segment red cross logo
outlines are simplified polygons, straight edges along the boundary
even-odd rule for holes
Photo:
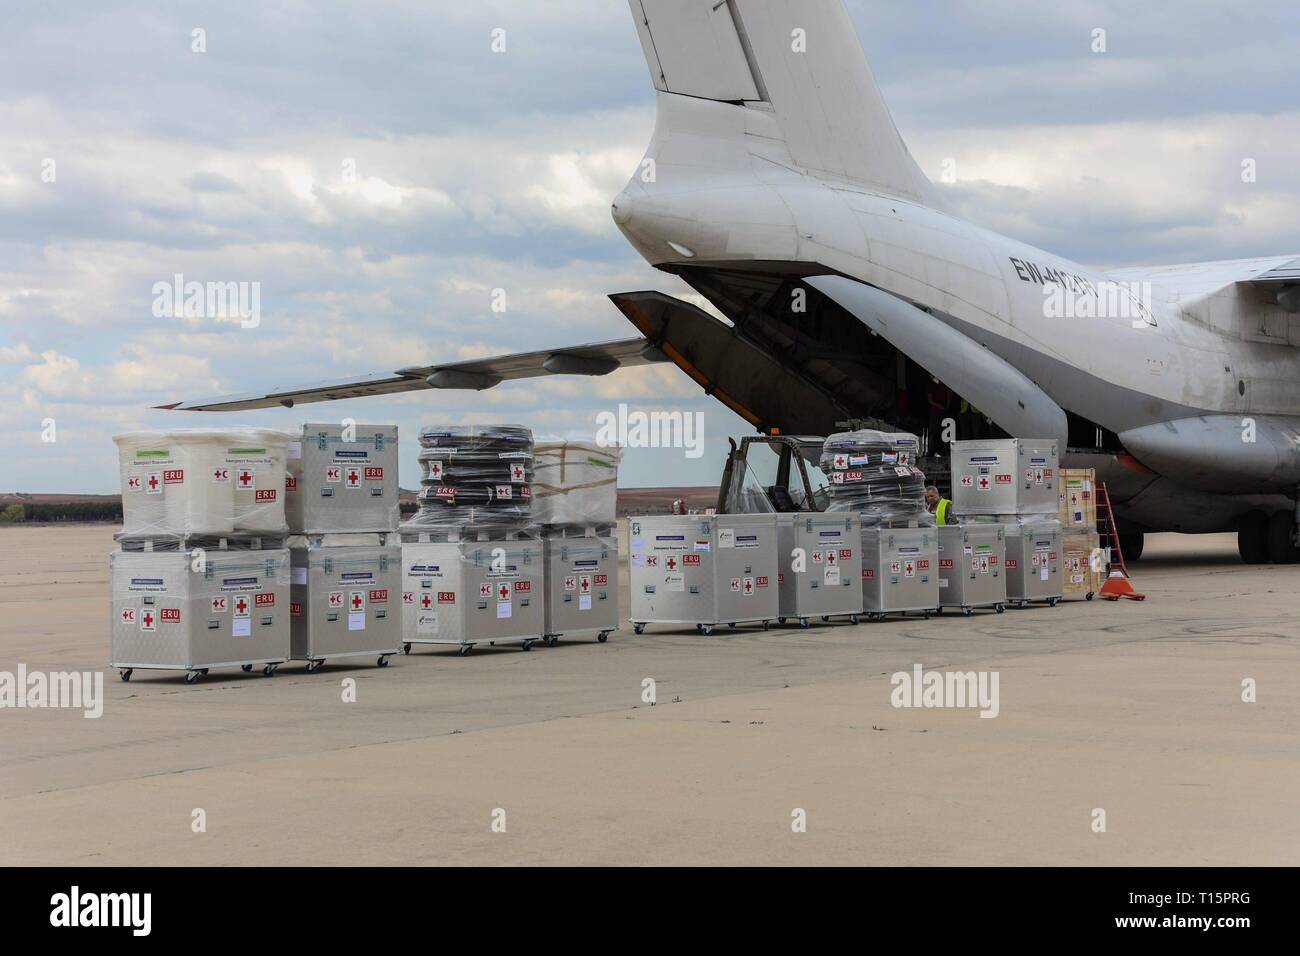
[[[677,562],[675,557],[670,556],[666,562],[667,569],[670,571],[674,571],[677,566]]]
[[[580,577],[580,590],[585,593],[589,591],[591,582],[589,576],[584,575]],[[671,565],[672,559],[671,558],[670,563]]]
[[[653,555],[646,557],[646,567],[658,567],[658,557]]]
[[[158,476],[155,474],[151,474],[148,479],[148,483],[151,490],[156,489],[159,483]]]
[[[915,568],[914,562],[908,561],[905,565],[905,573],[909,576],[913,575]]]
[[[133,623],[135,620],[135,608],[124,608],[121,613],[121,619],[123,623]]]
[[[407,592],[403,592],[403,601],[404,605],[414,605],[414,592]]]
[[[242,616],[243,615],[247,614],[248,606],[246,599],[242,596],[237,599],[235,607],[236,613]]]
[[[486,598],[490,596],[491,592],[491,585],[484,583],[480,585],[479,591],[480,597]]]
[[[432,604],[432,600],[429,594],[426,593],[421,596],[421,606],[425,609],[429,609]]]
[[[564,584],[564,590],[569,591],[574,590],[576,586],[576,582],[574,577],[566,577]]]
[[[237,482],[241,488],[247,488],[253,483],[254,477],[254,472],[249,469],[240,469],[237,476]]]
[[[832,565],[835,563],[836,557],[835,553],[832,551],[827,551],[825,560],[828,565]]]
[[[142,629],[149,630],[153,630],[155,620],[151,611],[146,611],[142,619]]]
[[[139,490],[143,486],[139,477],[133,476],[128,479],[128,487],[133,490]]]
[[[987,490],[990,483],[987,475],[981,475],[979,479],[979,488],[982,490]]]
[[[346,485],[349,487],[359,487],[361,480],[361,473],[359,468],[349,467],[346,471]]]
[[[960,480],[961,487],[972,487],[974,483],[973,475],[963,475]]]
[[[503,601],[508,599],[510,592],[508,586],[503,584],[498,587],[498,598]]]
[[[524,469],[522,465],[516,464],[512,466],[512,479],[516,481],[522,481],[524,476]]]
[[[211,602],[211,606],[212,612],[217,613],[225,612],[227,608],[227,599],[224,597],[214,597]]]
[[[845,455],[841,454],[834,455],[834,467],[837,469],[844,469],[847,465],[847,460]]]
[[[744,593],[748,595],[752,592],[753,586],[752,579],[746,578],[744,584]]]
[[[213,477],[214,481],[221,482],[229,480],[229,471],[225,468],[216,468],[213,473]]]
[[[332,608],[339,608],[343,606],[343,596],[342,592],[332,592],[329,594],[328,605]]]
[[[819,550],[813,552],[812,559],[814,563],[820,563],[822,559],[822,552]]]
[[[336,466],[331,466],[326,468],[326,480],[332,482],[336,482],[340,480],[341,470]]]
[[[351,598],[350,603],[353,611],[360,611],[364,606],[364,595],[360,592],[353,592]]]
[[[441,463],[436,461],[429,464],[429,474],[431,478],[440,479],[442,476],[443,467]]]

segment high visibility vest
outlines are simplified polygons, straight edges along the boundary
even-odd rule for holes
[[[948,524],[947,515],[948,510],[951,504],[951,500],[941,497],[935,511],[937,524],[941,526]]]

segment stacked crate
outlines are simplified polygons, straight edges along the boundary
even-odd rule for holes
[[[398,538],[398,427],[347,423],[306,423],[289,447],[286,481],[286,512],[290,528],[292,659],[305,662],[309,673],[334,660],[372,658],[382,668],[401,647],[402,617],[401,547]]]
[[[1095,469],[1079,469],[1065,469],[1061,471],[1058,517],[1063,529],[1063,592],[1066,597],[1080,596],[1090,601],[1105,581],[1107,562],[1101,546],[1097,526]]]
[[[127,681],[137,669],[184,670],[186,683],[194,683],[211,668],[240,666],[246,673],[259,666],[268,677],[290,656],[289,559],[284,492],[290,435],[267,429],[231,429],[125,433],[114,437],[119,453],[124,524],[111,558],[111,663]]]
[[[1006,599],[1022,608],[1032,601],[1044,601],[1054,607],[1063,595],[1062,578],[1062,527],[1058,518],[1060,478],[1058,443],[1050,440],[992,439],[953,442],[951,454],[953,511],[963,525],[1000,524],[1004,526]]]
[[[824,445],[820,467],[830,476],[828,513],[851,512],[861,521],[861,611],[878,621],[893,613],[921,612],[927,615],[939,607],[938,535],[924,501],[925,476],[917,465],[919,439],[913,434],[863,430],[829,435]]]
[[[533,441],[529,429],[510,425],[426,426],[420,433],[421,490],[419,512],[401,526],[403,591],[402,640],[405,654],[416,644],[453,644],[465,655],[477,644],[519,643],[525,651],[544,636],[543,545],[532,523]]]
[[[550,441],[536,444],[533,450],[532,520],[542,536],[544,572],[544,640],[552,647],[563,637],[593,636],[602,644],[618,627],[618,547],[614,529],[616,517],[617,475],[622,449],[603,447],[592,439]]]

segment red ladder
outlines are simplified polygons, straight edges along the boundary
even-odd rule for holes
[[[1125,563],[1113,511],[1105,483],[1098,481],[1096,485],[1097,503],[1097,518],[1099,539],[1111,548],[1111,556],[1107,579],[1098,593],[1105,600],[1118,601],[1122,596],[1139,601],[1145,600],[1145,594],[1135,591],[1130,582],[1130,576]]]

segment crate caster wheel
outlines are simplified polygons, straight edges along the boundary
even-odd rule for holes
[[[129,668],[120,670],[120,677],[123,682],[129,682],[133,673],[133,669]]]
[[[190,671],[185,674],[184,680],[187,685],[192,685],[197,682],[201,675],[201,671]]]
[[[768,632],[771,622],[768,620],[764,620],[762,623],[763,630]]]
[[[644,633],[644,624],[634,624],[633,630],[635,635],[640,635]]]
[[[533,645],[533,641],[523,641],[521,647],[522,651],[530,651]]]
[[[927,620],[931,617],[932,611],[926,610],[922,612],[923,614],[923,619]]]
[[[713,625],[698,625],[699,631],[702,635],[707,636],[711,635],[713,631],[714,627]]]
[[[809,619],[805,618],[801,618],[799,622],[800,629],[809,629],[810,625]]]
[[[821,617],[821,621],[825,623],[830,621],[830,617],[825,615]]]
[[[1003,614],[1005,611],[1005,605],[999,603],[995,607],[995,612],[998,614]]]
[[[1095,595],[1095,592],[1088,592],[1085,596],[1085,601],[1092,601]]]
[[[963,607],[962,610],[963,616],[967,617],[971,617],[973,613],[972,607]]]
[[[209,672],[209,668],[202,668],[199,672],[201,676],[207,676]]]
[[[402,653],[409,656],[411,652],[412,647],[412,643],[404,643],[402,649]]]
[[[323,663],[323,661],[317,660],[311,660],[306,663],[305,669],[306,673],[311,674],[319,670]]]
[[[1018,602],[1018,609],[1024,610],[1028,605],[1028,601],[1022,600]]]
[[[943,614],[945,609],[941,606],[935,610],[935,614],[937,615],[941,615]]]
[[[462,644],[459,648],[458,652],[460,656],[464,656],[468,655],[473,645],[467,644]]]
[[[263,669],[263,675],[268,678],[272,676],[277,672],[279,664],[268,664]]]
[[[853,625],[858,625],[860,622],[860,616],[857,614],[851,614],[849,617],[850,623]]]
[[[729,628],[734,630],[736,627],[736,623],[732,622],[728,624]]]
[[[778,617],[777,621],[779,625],[783,625],[786,623],[787,619],[784,617]]]
[[[253,665],[251,664],[245,664],[241,665],[242,672],[249,673],[252,671]]]
[[[1048,603],[1049,607],[1055,608],[1059,602],[1059,598],[1055,597],[1048,598]]]
[[[380,656],[377,660],[377,666],[382,668],[389,666],[389,658],[386,654],[385,656]]]
[[[558,636],[552,636],[543,638],[543,644],[548,647],[553,647],[557,646],[559,640]]]
[[[609,636],[609,632],[602,631],[598,634],[597,639],[599,643],[603,643],[607,642]]]

